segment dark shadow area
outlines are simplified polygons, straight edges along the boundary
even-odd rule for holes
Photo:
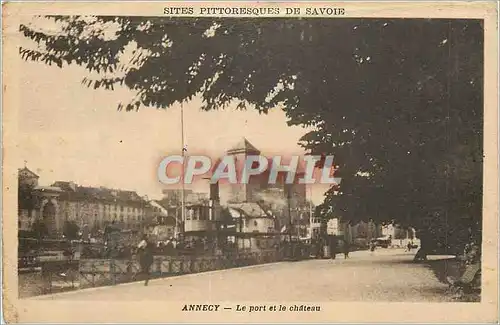
[[[385,260],[378,261],[380,265],[381,264],[386,264],[390,265],[397,264],[408,264],[415,265],[422,264],[422,262],[418,262],[412,261],[414,260],[410,258],[406,260],[389,260],[383,261]]]
[[[413,259],[414,254],[412,255],[408,254],[410,253],[403,254],[405,253],[402,253],[398,254],[392,254],[391,256],[397,257],[401,256],[405,256],[409,258]]]
[[[427,261],[423,263],[426,267],[431,269],[438,280],[442,283],[447,283],[446,279],[448,276],[455,277],[460,277],[461,273],[460,268],[460,262],[455,259],[446,259],[444,260],[435,260]]]
[[[448,296],[449,294],[446,287],[426,287],[419,290],[423,293],[421,294],[432,296],[438,295],[443,296]]]

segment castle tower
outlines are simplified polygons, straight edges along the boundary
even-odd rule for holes
[[[18,170],[18,176],[19,186],[24,187],[34,188],[39,185],[38,184],[39,176],[30,170],[26,167],[23,168]]]
[[[261,188],[261,179],[257,176],[252,176],[247,184],[241,184],[240,179],[238,179],[238,184],[230,184],[229,201],[236,202],[250,202],[256,200],[255,193]],[[234,156],[237,170],[241,171],[244,166],[247,156],[259,155],[260,151],[251,144],[247,139],[243,137],[231,149],[227,150],[227,155]],[[238,177],[240,177],[242,173],[238,173]]]

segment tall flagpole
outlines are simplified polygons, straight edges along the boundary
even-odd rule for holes
[[[310,194],[309,203],[309,210],[310,218],[309,217],[310,226],[309,224],[310,230],[310,238],[312,242],[313,234],[313,216],[312,199],[312,187],[310,187],[309,190]]]
[[[185,170],[184,163],[182,165],[181,184],[182,188],[181,193],[181,216],[182,228],[181,232],[184,233],[185,221],[185,191],[184,176]],[[182,155],[184,161],[185,150],[184,135],[184,119],[183,108],[183,104],[181,101],[181,135],[182,147],[182,151],[181,155]]]

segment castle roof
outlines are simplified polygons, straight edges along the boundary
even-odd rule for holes
[[[257,155],[260,154],[260,150],[259,150],[254,146],[244,137],[242,137],[235,145],[228,150],[227,151],[228,154],[236,154],[240,153],[253,154]]]

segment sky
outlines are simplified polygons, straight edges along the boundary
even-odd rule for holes
[[[161,190],[166,186],[159,183],[156,173],[161,158],[169,154],[178,154],[181,149],[180,105],[175,105],[165,110],[143,107],[134,112],[116,111],[120,102],[127,102],[134,94],[129,89],[119,88],[114,91],[90,89],[82,85],[81,81],[87,74],[83,68],[75,66],[60,68],[35,62],[19,61],[19,79],[22,90],[18,115],[18,146],[17,163],[20,168],[25,165],[39,175],[41,185],[49,185],[58,180],[73,181],[80,185],[93,186],[103,186],[122,189],[135,190],[140,194],[155,198],[161,198]],[[185,143],[190,154],[208,154],[213,157],[218,157],[240,140],[244,136],[265,155],[275,154],[288,155],[305,153],[298,143],[299,139],[308,131],[304,128],[287,126],[285,113],[277,107],[264,116],[253,110],[238,111],[231,107],[223,111],[201,112],[201,100],[197,98],[184,105],[184,123]],[[326,186],[315,185],[309,190],[315,203],[321,203]],[[193,190],[208,192],[208,184],[193,184]]]

